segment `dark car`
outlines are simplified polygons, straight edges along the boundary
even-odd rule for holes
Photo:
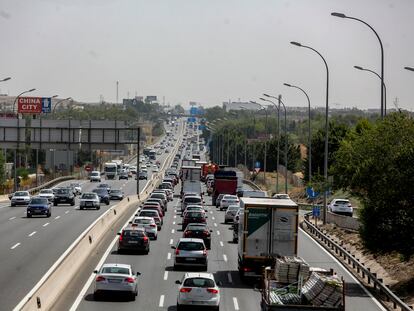
[[[148,173],[144,171],[140,171],[138,175],[139,180],[145,180],[143,179],[147,180],[148,178]]]
[[[206,223],[207,215],[206,216],[205,212],[199,211],[188,211],[190,212],[186,213],[182,221],[182,230],[184,231],[189,223]]]
[[[120,179],[118,180],[124,179],[128,180],[129,176],[128,172],[124,171],[120,173],[118,178]]]
[[[111,186],[110,185],[105,183],[100,183],[102,184],[99,184],[97,188],[102,188],[107,190],[108,193],[111,189]]]
[[[92,192],[96,193],[98,196],[100,200],[100,202],[104,202],[107,205],[111,204],[110,203],[110,198],[108,192],[105,188],[97,188],[92,191]]]
[[[200,223],[189,223],[186,228],[183,234],[184,239],[185,238],[198,238],[203,239],[205,245],[209,250],[211,247],[211,234],[212,230],[206,225],[208,224]]]
[[[164,213],[164,215],[167,210],[167,206],[162,199],[150,197],[150,198],[147,199],[145,203],[147,203],[154,202],[159,203],[163,210]]]
[[[118,233],[119,237],[118,242],[118,254],[125,250],[136,251],[141,251],[148,254],[150,250],[150,244],[149,239],[145,232],[145,229],[141,228],[135,225],[127,226],[121,233]]]
[[[27,217],[30,218],[33,216],[38,215],[43,215],[47,217],[51,217],[51,205],[48,199],[47,198],[37,197],[33,197],[27,207]]]
[[[117,189],[111,189],[111,191],[109,193],[110,199],[113,200],[122,200],[124,198],[124,194],[121,190]]]
[[[75,204],[75,196],[72,189],[70,188],[58,188],[55,193],[54,195],[54,199],[53,203],[55,207],[56,205],[64,203],[69,204],[72,206],[76,205]]]

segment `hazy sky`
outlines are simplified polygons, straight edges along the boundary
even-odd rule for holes
[[[295,41],[312,46],[325,56],[330,68],[331,80],[330,97],[331,107],[380,107],[380,80],[369,73],[355,70],[352,65],[359,65],[380,72],[380,50],[378,41],[370,29],[358,22],[332,17],[329,13],[336,11],[365,20],[376,29],[383,41],[385,52],[385,80],[388,91],[388,106],[393,107],[394,99],[398,98],[400,107],[414,110],[414,73],[403,69],[404,65],[414,67],[414,0],[145,0],[0,0],[0,78],[12,75],[12,80],[0,83],[0,92],[12,95],[29,88],[38,88],[32,95],[47,96],[58,94],[62,97],[70,96],[79,101],[98,101],[101,93],[106,101],[116,102],[116,80],[119,80],[119,99],[135,95],[157,95],[172,104],[196,101],[209,107],[230,100],[255,100],[264,92],[282,95],[288,106],[306,106],[305,98],[296,90],[283,86],[283,81],[295,84],[307,90],[313,106],[323,106],[325,90],[325,70],[321,59],[309,50],[293,46],[288,42]]]

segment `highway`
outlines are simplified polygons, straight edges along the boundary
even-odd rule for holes
[[[0,256],[0,285],[2,289],[0,292],[1,310],[10,310],[28,293],[47,271],[84,230],[109,208],[120,201],[111,201],[109,206],[101,202],[101,210],[79,210],[79,197],[77,197],[75,206],[64,204],[52,207],[52,216],[48,218],[40,217],[26,218],[26,206],[20,206],[10,207],[10,202],[0,202],[0,245],[1,249]],[[136,194],[136,181],[134,177],[127,180],[101,180],[107,183],[114,189],[121,189],[125,195]],[[78,180],[82,185],[82,192],[88,192],[97,187],[98,183],[92,183],[87,180]],[[168,155],[164,153],[157,158],[163,163]],[[142,190],[146,184],[147,180],[140,180],[140,189]],[[56,186],[63,186],[75,181],[71,180],[60,183]],[[148,181],[152,174],[149,167],[148,172]]]

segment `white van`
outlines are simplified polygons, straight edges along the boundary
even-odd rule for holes
[[[101,175],[99,171],[92,171],[89,176],[90,182],[95,182],[93,181],[101,182]]]

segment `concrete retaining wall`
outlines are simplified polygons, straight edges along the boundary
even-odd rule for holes
[[[358,219],[352,217],[335,214],[328,211],[327,214],[327,223],[332,223],[337,225],[337,226],[345,229],[358,230],[360,226],[360,223]]]

